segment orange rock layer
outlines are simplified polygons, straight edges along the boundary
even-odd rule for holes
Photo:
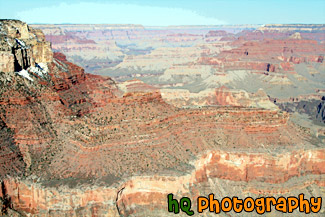
[[[299,151],[274,155],[259,153],[251,153],[212,151],[203,155],[195,163],[195,170],[190,174],[182,176],[155,176],[135,177],[120,184],[119,188],[111,187],[111,188],[95,186],[91,187],[81,187],[77,189],[71,189],[62,186],[57,189],[53,187],[44,187],[32,181],[24,181],[17,179],[5,179],[1,184],[3,189],[0,193],[1,198],[10,198],[11,208],[22,213],[29,213],[35,216],[78,215],[107,216],[127,216],[134,214],[143,215],[143,207],[148,210],[160,210],[167,215],[166,195],[170,193],[181,196],[188,196],[195,202],[197,197],[208,192],[215,193],[219,188],[223,188],[224,180],[231,181],[237,190],[241,189],[247,193],[238,193],[234,196],[251,194],[254,198],[261,194],[266,196],[278,194],[291,194],[303,189],[314,185],[325,186],[324,172],[325,164],[325,149],[318,150]],[[271,185],[281,182],[284,186],[292,177],[300,177],[301,181],[297,184],[291,185],[291,189],[282,189],[277,187],[269,191],[263,189],[263,183],[267,182]],[[313,174],[312,179],[306,180],[302,177]],[[243,184],[242,182],[256,182],[253,186]],[[214,182],[219,183],[220,186],[214,186]]]

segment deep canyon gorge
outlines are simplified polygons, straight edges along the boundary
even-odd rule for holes
[[[197,196],[214,193],[218,199],[225,197],[297,196],[302,192],[307,198],[325,195],[325,24],[309,25],[247,25],[146,27],[139,25],[76,25],[72,24],[52,25],[29,25],[19,20],[0,20],[0,183],[0,216],[172,216],[167,209],[167,195],[172,192],[176,198],[188,197],[195,203]],[[300,216],[299,210],[292,213],[270,212],[264,216]],[[261,216],[256,213],[237,213],[231,211],[218,216]],[[324,204],[320,211],[309,216],[325,216]],[[200,216],[215,216],[215,213],[206,212]],[[178,216],[187,216],[184,212]]]

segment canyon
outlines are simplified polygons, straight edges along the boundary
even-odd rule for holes
[[[303,192],[306,198],[323,196],[325,192],[325,115],[324,25],[293,26],[279,25],[249,26],[163,27],[145,27],[137,25],[29,25],[17,20],[0,20],[0,144],[0,209],[0,214],[4,216],[171,216],[167,209],[167,195],[172,192],[177,199],[186,196],[195,201],[198,196],[214,193],[218,199],[226,197],[296,196]],[[271,212],[266,216],[298,216],[300,211],[296,210],[292,213]],[[260,216],[256,213],[236,213],[232,211],[219,216]],[[324,216],[325,210],[323,206],[319,213],[314,213],[310,216]],[[214,216],[213,212],[204,216]]]

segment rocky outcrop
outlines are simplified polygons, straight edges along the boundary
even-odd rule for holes
[[[320,42],[325,40],[324,31],[324,25],[322,24],[267,24],[260,27],[255,30],[251,31],[244,31],[237,34],[240,37],[246,40],[252,40],[275,39],[280,39],[282,40],[287,38],[295,34],[300,34],[301,37],[307,39],[316,40]]]
[[[270,172],[272,179],[283,186],[287,185],[286,180],[276,180],[276,176],[272,175],[277,174],[282,170],[286,174],[293,174],[294,167],[288,168],[285,164],[291,162],[293,155],[283,155],[268,159],[277,161],[282,163],[273,163],[265,161],[268,157],[263,156],[261,161],[254,159],[254,155],[238,154],[233,155],[229,153],[215,152],[211,152],[206,155],[196,162],[196,171],[189,175],[176,178],[159,176],[142,178],[135,178],[121,186],[121,194],[118,199],[117,204],[121,211],[122,216],[131,216],[129,215],[139,216],[149,214],[147,209],[152,209],[160,216],[167,215],[166,200],[167,194],[172,193],[177,197],[189,196],[194,203],[192,206],[195,211],[196,197],[200,195],[207,195],[213,191],[218,199],[225,195],[230,196],[223,191],[231,191],[242,199],[249,194],[255,198],[259,195],[294,195],[302,189],[314,189],[324,185],[324,176],[313,176],[312,180],[306,180],[291,184],[291,189],[279,188],[272,190],[267,190],[263,189],[263,183],[268,180],[266,173]],[[253,185],[229,181],[234,177],[241,173],[241,166],[242,168],[243,180],[261,178],[260,181],[254,181]],[[309,160],[320,153],[314,152],[309,152],[297,158],[298,162],[308,161],[312,162],[315,160]],[[246,165],[241,164],[248,155],[253,168],[247,169]],[[254,216],[257,214],[251,213],[245,213],[237,214],[231,211],[230,216]],[[325,162],[316,160],[318,166],[323,166]],[[252,171],[256,176],[252,177],[245,172]],[[220,171],[232,172],[235,174],[221,174]],[[164,183],[165,188],[159,188],[160,183]],[[275,215],[286,216],[287,214],[278,213]],[[148,188],[144,191],[144,186],[153,186]],[[319,170],[315,173],[324,173]],[[136,198],[142,198],[141,202]],[[182,183],[189,183],[187,186]],[[317,217],[323,214],[319,213]]]
[[[55,62],[51,64],[50,68],[51,74],[50,72],[51,80],[52,80],[54,84],[54,88],[59,91],[64,90],[70,89],[73,85],[84,82],[86,78],[86,76],[84,72],[84,69],[73,64],[67,61],[65,55],[64,55],[60,53],[55,53],[54,56],[54,60]]]
[[[310,119],[314,121],[323,125],[325,124],[325,97],[323,96],[317,96],[313,97],[311,96],[308,100],[308,97],[297,98],[293,98],[288,100],[283,100],[273,99],[276,104],[278,104],[279,108],[285,111],[290,112],[297,112],[301,114],[305,114],[309,116]]]
[[[123,91],[125,93],[139,93],[144,92],[142,93],[149,92],[154,92],[158,91],[158,88],[156,88],[143,82],[142,81],[137,79],[132,79],[134,80],[129,80],[118,84],[119,89]]]
[[[187,90],[177,89],[161,89],[162,96],[165,101],[177,107],[203,106],[239,106],[260,108],[271,109],[278,109],[269,99],[265,92],[261,88],[258,92],[250,94],[245,91],[233,90],[224,87],[216,89],[207,89],[198,93],[191,93]]]
[[[323,62],[319,60],[319,56],[325,52],[323,46],[316,41],[310,40],[288,39],[290,40],[265,40],[261,42],[246,42],[238,48],[233,49],[229,51],[224,51],[217,57],[221,59],[223,58],[227,59],[228,58],[235,60],[248,60],[257,59],[267,61],[267,60],[271,61],[272,57],[276,60],[281,60],[285,62],[292,62],[296,64],[309,61],[312,62]]]
[[[236,191],[236,196],[242,197],[249,195],[255,198],[261,195],[294,194],[302,189],[314,189],[318,186],[325,186],[324,173],[324,150],[312,150],[306,151],[301,150],[290,153],[285,153],[273,155],[258,153],[248,153],[217,151],[212,151],[203,155],[194,163],[195,169],[192,173],[178,177],[158,175],[154,176],[136,177],[121,183],[119,187],[109,188],[101,186],[86,187],[81,185],[78,189],[71,189],[62,186],[58,188],[41,186],[31,180],[5,179],[2,183],[2,190],[0,197],[9,200],[8,208],[36,216],[77,215],[120,216],[128,216],[133,215],[138,216],[151,215],[147,209],[154,211],[156,216],[167,216],[166,196],[170,193],[181,196],[188,196],[195,202],[197,196],[204,195],[210,191],[215,193],[233,185],[228,191]],[[274,186],[273,190],[264,189],[264,183],[269,183],[270,186]],[[293,177],[297,177],[300,182],[292,183],[288,182]],[[303,176],[311,176],[308,180]],[[275,187],[280,183],[282,187]],[[286,187],[289,183],[290,188]]]
[[[99,187],[87,187],[75,189],[71,189],[63,186],[58,188],[52,187],[45,187],[39,184],[35,183],[35,180],[22,181],[18,179],[6,179],[1,183],[2,187],[2,192],[0,193],[0,197],[3,198],[8,197],[9,203],[6,211],[3,208],[2,213],[4,214],[8,213],[8,210],[16,210],[22,215],[45,216],[57,216],[61,215],[78,216],[91,216],[95,215],[100,216],[118,216],[117,210],[115,204],[116,190],[111,188]]]
[[[234,34],[228,32],[223,30],[219,30],[213,31],[214,30],[210,31],[205,35],[205,40],[206,42],[210,42],[222,40],[229,40],[231,41],[235,39],[233,38],[236,38]]]
[[[5,65],[1,65],[0,71],[7,72],[15,71],[19,71],[27,68],[31,66],[35,66],[35,63],[48,63],[52,61],[52,51],[49,42],[45,41],[45,38],[43,34],[40,30],[35,30],[27,26],[27,24],[20,21],[5,20],[1,20],[0,32],[1,48],[0,62]]]

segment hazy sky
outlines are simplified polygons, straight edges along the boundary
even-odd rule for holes
[[[140,24],[148,26],[157,25],[163,26],[170,25],[207,25],[230,24],[255,24],[278,23],[325,23],[325,0],[200,0],[196,1],[188,0],[125,0],[113,0],[109,1],[99,0],[85,0],[83,1],[71,0],[0,0],[0,19],[19,19],[28,23],[54,23],[58,24],[62,23],[121,24]]]

